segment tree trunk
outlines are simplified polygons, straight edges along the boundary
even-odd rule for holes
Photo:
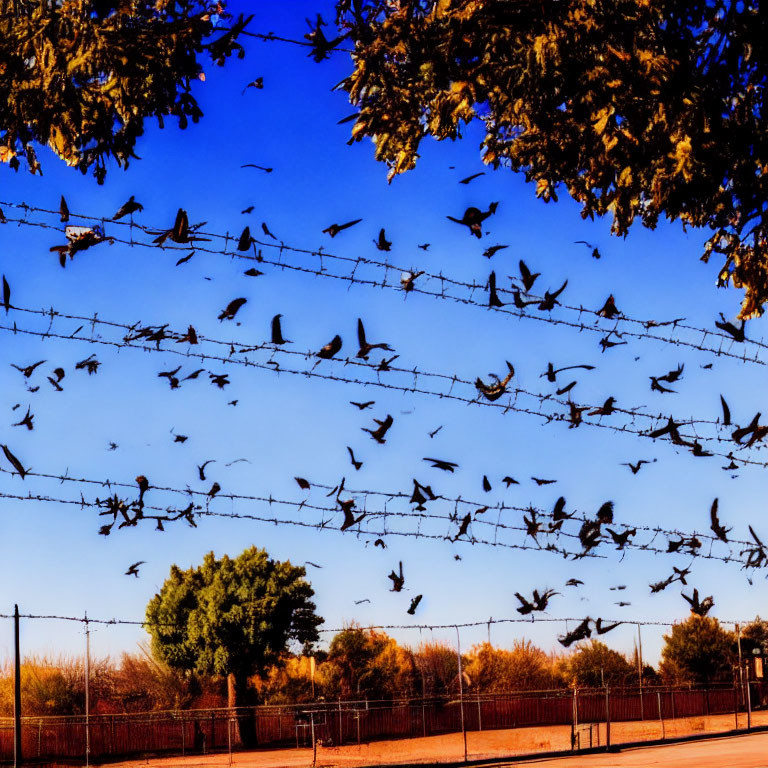
[[[246,749],[253,749],[258,745],[255,723],[255,715],[252,710],[243,708],[248,704],[246,696],[247,688],[247,675],[242,674],[230,673],[227,678],[228,708],[235,710],[233,713],[242,747]]]

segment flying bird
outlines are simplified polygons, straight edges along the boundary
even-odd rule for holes
[[[362,320],[358,317],[357,330],[359,348],[356,357],[367,360],[371,351],[375,349],[381,349],[385,351],[395,351],[386,343],[369,343],[366,339],[365,329]]]
[[[341,508],[344,515],[344,521],[340,528],[341,532],[360,522],[368,514],[364,511],[360,516],[354,517],[352,510],[355,506],[355,502],[354,499],[342,500],[337,497],[337,503]]]
[[[644,464],[649,464],[658,460],[654,458],[652,461],[645,460],[641,459],[634,464],[630,462],[625,462],[620,465],[629,467],[633,475],[636,475]]]
[[[681,596],[688,602],[692,613],[702,617],[706,616],[714,605],[714,601],[712,596],[708,596],[702,600],[699,599],[698,589],[694,588],[692,596],[689,596],[681,592]]]
[[[366,409],[370,407],[375,404],[375,401],[358,402],[352,401],[348,401],[353,405],[357,407],[361,411]]]
[[[614,297],[611,293],[601,309],[597,311],[597,316],[611,319],[622,314],[616,305]]]
[[[718,498],[715,498],[711,506],[710,513],[710,528],[721,541],[728,543],[728,539],[727,534],[730,532],[731,528],[726,528],[720,523],[718,515],[718,506],[719,502]]]
[[[299,477],[294,477],[295,480],[301,489],[306,490],[310,490],[310,484],[305,478]]]
[[[726,332],[732,337],[734,341],[742,343],[746,340],[745,331],[745,321],[741,320],[741,325],[738,329],[732,322],[726,320],[723,314],[721,312],[720,315],[721,321],[716,321],[715,324],[718,328]]]
[[[509,247],[508,245],[502,245],[496,244],[498,245],[490,246],[484,250],[483,255],[487,258],[491,258],[499,251],[505,249]]]
[[[218,318],[221,322],[226,319],[230,320],[234,319],[240,309],[248,300],[244,298],[238,298],[231,301],[223,311],[219,314]]]
[[[136,212],[144,211],[144,206],[136,201],[134,196],[132,194],[127,202],[122,204],[113,217],[113,220],[118,220],[127,215],[131,215]]]
[[[546,377],[549,382],[554,383],[558,374],[564,371],[579,369],[590,370],[588,371],[594,370],[595,366],[584,364],[566,366],[556,369],[550,361],[547,366],[547,370],[538,377]]]
[[[402,591],[405,581],[403,573],[402,560],[399,563],[399,573],[392,570],[388,577],[392,582],[392,589],[389,591],[398,592]]]
[[[489,276],[488,284],[489,298],[488,306],[491,307],[500,308],[504,306],[503,302],[499,299],[496,284],[496,276],[494,271],[492,271]]]
[[[201,465],[197,466],[199,477],[201,481],[206,481],[205,470],[206,466],[211,463],[213,463],[217,460],[207,460]]]
[[[373,241],[379,251],[390,251],[391,249],[392,242],[387,240],[385,234],[385,229],[381,228],[379,233],[378,238]]]
[[[364,462],[356,460],[355,456],[351,447],[347,446],[347,450],[349,454],[352,465],[354,466],[355,470],[359,470],[362,466]]]
[[[338,224],[334,223],[322,231],[324,233],[328,233],[333,239],[337,235],[342,231],[355,225],[361,222],[363,219],[356,219],[342,224]]]
[[[33,424],[34,414],[31,413],[30,407],[28,407],[25,415],[23,419],[19,422],[13,424],[12,426],[26,426],[29,431],[33,430],[34,428]]]
[[[60,215],[60,222],[64,223],[68,222],[70,217],[70,212],[66,201],[64,196],[62,195],[60,199],[60,207],[59,211]]]
[[[460,524],[459,528],[457,532],[453,537],[449,537],[449,540],[455,542],[464,535],[468,533],[468,529],[470,524],[472,520],[472,513],[467,513],[463,518]]]
[[[330,359],[340,351],[342,347],[342,338],[337,334],[329,343],[323,346],[316,356],[322,359]]]
[[[731,426],[731,415],[729,407],[727,403],[722,395],[720,395],[721,404],[723,413],[723,420],[722,422],[724,426]]]
[[[454,471],[459,465],[456,463],[444,460],[426,457],[423,458],[424,461],[432,462],[432,467],[445,471],[453,473]]]
[[[125,573],[125,575],[132,575],[138,578],[139,576],[138,567],[146,563],[144,561],[137,561],[129,566],[128,570]]]
[[[607,633],[611,631],[622,624],[624,622],[616,622],[612,624],[603,625],[602,623],[603,619],[599,618],[594,621],[595,629],[598,635],[602,635]]]
[[[488,401],[494,401],[500,398],[507,390],[507,386],[514,375],[515,370],[512,364],[506,361],[508,372],[504,379],[500,379],[494,374],[490,375],[496,380],[490,384],[485,384],[479,376],[474,383],[477,389]]]
[[[518,264],[524,288],[526,293],[530,292],[536,280],[541,274],[540,272],[532,273],[524,261],[520,260]]]
[[[264,171],[266,173],[272,173],[274,169],[271,167],[266,167],[259,165],[251,163],[241,165],[241,168],[252,168]]]
[[[559,642],[566,648],[577,641],[591,637],[592,632],[589,625],[591,620],[588,616],[573,630],[558,638]]]
[[[593,258],[598,259],[602,256],[601,255],[598,248],[592,244],[586,241],[581,240],[577,241],[574,241],[574,244],[584,244],[587,248],[591,249],[591,254]]]
[[[485,172],[480,172],[473,174],[462,179],[458,183],[465,185],[467,185],[473,180],[481,176],[485,175]]]
[[[241,95],[245,94],[246,90],[249,88],[259,89],[263,89],[263,77],[260,76],[251,82],[246,85],[242,91]]]
[[[539,486],[550,484],[557,482],[557,480],[553,480],[537,478],[532,476],[531,479]]]
[[[393,423],[393,417],[388,414],[384,420],[379,420],[374,417],[374,422],[379,426],[375,429],[367,428],[361,428],[363,431],[368,432],[375,441],[380,444],[386,443],[385,436]]]
[[[417,594],[411,601],[410,606],[407,610],[408,615],[414,615],[417,608],[423,597],[423,594]]]
[[[567,287],[568,281],[567,278],[562,285],[556,290],[552,292],[546,290],[543,298],[536,308],[542,311],[550,311],[559,303],[557,299]]]
[[[498,206],[498,202],[494,202],[489,205],[489,210],[484,212],[475,207],[468,207],[460,220],[451,216],[447,216],[448,219],[454,222],[468,227],[470,233],[478,238],[482,238],[482,223],[490,216],[496,212]]]
[[[1,444],[0,445],[6,458],[17,472],[22,480],[24,479],[27,472],[20,461],[10,450],[7,445]]]

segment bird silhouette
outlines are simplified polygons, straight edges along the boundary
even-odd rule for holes
[[[347,450],[349,454],[351,462],[355,469],[355,470],[359,470],[362,466],[364,462],[356,460],[353,451],[351,447],[347,446]]]
[[[526,293],[530,292],[536,280],[541,274],[540,272],[532,273],[524,261],[520,260],[518,265],[522,281]]]
[[[392,242],[387,240],[385,234],[385,229],[381,228],[379,233],[378,238],[373,241],[379,251],[390,251],[391,249]]]
[[[240,166],[242,168],[252,168],[257,169],[269,174],[273,172],[274,169],[271,167],[267,167],[252,163],[247,163]]]
[[[648,436],[655,439],[667,435],[674,444],[682,446],[692,447],[691,443],[684,441],[681,436],[678,430],[681,425],[683,424],[674,422],[673,418],[670,416],[666,425],[658,429],[649,431]]]
[[[588,616],[573,630],[562,636],[558,636],[558,640],[565,648],[569,647],[575,642],[591,637],[592,632],[589,625],[591,620]]]
[[[505,306],[498,296],[496,284],[496,277],[495,272],[492,271],[489,276],[488,284],[489,296],[489,301],[488,306],[498,308]]]
[[[248,302],[246,298],[237,298],[231,301],[230,301],[226,308],[217,316],[220,321],[226,320],[233,320],[243,305]]]
[[[484,250],[483,255],[487,258],[491,258],[499,251],[507,248],[510,246],[506,245],[496,244],[498,245],[490,246]]]
[[[566,279],[560,288],[559,288],[553,292],[546,290],[542,300],[537,307],[540,311],[551,311],[555,305],[559,304],[558,299],[567,286],[568,280]]]
[[[594,370],[595,366],[584,364],[566,366],[556,369],[554,368],[553,363],[549,362],[547,366],[547,370],[538,377],[546,377],[548,381],[554,383],[558,374],[564,371],[577,369]]]
[[[368,513],[364,512],[356,518],[351,510],[355,507],[355,503],[354,499],[342,500],[337,496],[337,503],[340,507],[344,515],[344,522],[340,528],[341,532],[362,521],[367,514]]]
[[[577,385],[577,381],[574,380],[560,388],[556,390],[556,395],[561,396],[569,392]]]
[[[261,225],[262,230],[264,234],[272,239],[277,241],[278,239],[270,230],[270,229],[266,223],[267,222],[262,222]]]
[[[717,537],[719,539],[726,543],[728,542],[727,534],[732,529],[726,528],[720,523],[718,515],[718,505],[719,503],[718,498],[715,498],[710,509],[710,521],[711,519],[710,527]]]
[[[515,480],[515,479],[508,475],[502,479],[503,484],[504,482],[507,488],[508,488],[513,484],[519,484],[519,481]]]
[[[462,179],[458,183],[465,185],[467,185],[473,180],[481,176],[485,175],[485,172],[480,172],[473,174]]]
[[[457,463],[439,459],[424,457],[423,460],[425,461],[432,462],[432,467],[445,471],[453,473],[455,469],[459,466]]]
[[[478,239],[482,237],[482,223],[490,216],[496,212],[498,206],[498,202],[494,202],[489,205],[489,210],[484,212],[475,207],[468,207],[460,220],[451,216],[446,216],[449,220],[467,227],[472,235],[476,236]]]
[[[28,407],[26,413],[26,414],[22,420],[18,422],[13,424],[12,426],[26,426],[29,431],[33,430],[34,428],[33,424],[34,414],[31,413],[30,407]]]
[[[634,464],[630,462],[625,462],[620,465],[629,467],[633,475],[636,475],[644,464],[648,464],[652,463],[656,461],[655,457],[652,461],[645,460],[641,459]]]
[[[20,461],[10,450],[7,445],[1,444],[0,445],[6,458],[23,481],[27,472]]]
[[[394,351],[390,345],[386,343],[369,343],[366,339],[365,329],[362,320],[358,317],[357,330],[359,349],[355,357],[367,360],[371,351],[375,349],[381,349],[385,351]]]
[[[137,561],[129,566],[128,570],[125,573],[125,575],[132,575],[138,578],[139,574],[138,570],[141,565],[145,564],[145,561]]]
[[[422,250],[427,251],[429,248],[431,244],[429,243],[425,243],[421,244],[418,244],[417,247]]]
[[[209,501],[215,497],[221,489],[220,483],[214,481],[211,487],[207,494],[207,498]]]
[[[621,532],[617,532],[612,529],[607,527],[606,529],[616,545],[616,549],[619,550],[623,549],[627,544],[629,539],[637,533],[637,528],[626,529]]]
[[[197,236],[195,233],[204,223],[200,223],[190,226],[189,224],[187,212],[180,208],[177,212],[176,218],[173,226],[171,229],[150,233],[157,235],[153,241],[154,243],[162,246],[168,238],[178,244],[185,244],[200,241],[205,241],[208,239]]]
[[[435,429],[427,433],[430,438],[433,438],[442,430],[444,425],[440,425]]]
[[[486,384],[478,377],[475,382],[475,386],[480,393],[489,401],[494,401],[500,398],[507,390],[507,386],[514,375],[515,370],[512,364],[506,361],[508,372],[504,379],[500,379],[494,374],[489,374],[496,380],[490,384]]]
[[[271,325],[271,343],[275,345],[283,345],[289,342],[283,337],[282,333],[281,322],[282,314],[277,314],[272,318]]]
[[[471,513],[467,513],[462,519],[459,528],[457,532],[453,537],[449,537],[449,540],[455,542],[464,535],[468,533],[469,526],[471,522],[472,518]]]
[[[386,549],[386,543],[381,538],[377,538],[374,542],[374,547],[379,547],[383,549]]]
[[[399,592],[403,589],[405,581],[403,571],[402,560],[399,563],[399,573],[392,570],[388,577],[392,582],[392,587],[390,591],[395,592]]]
[[[124,203],[120,207],[113,217],[113,220],[118,220],[127,215],[131,215],[134,213],[144,211],[144,206],[136,201],[134,196],[132,194],[129,199]]]
[[[328,234],[333,238],[337,235],[342,231],[351,227],[361,222],[363,219],[357,219],[355,220],[349,221],[343,224],[338,224],[334,223],[322,231]]]
[[[205,473],[205,469],[207,465],[216,461],[217,460],[207,460],[202,464],[197,466],[199,477],[201,481],[205,481],[206,479]]]
[[[98,369],[101,364],[93,353],[92,355],[76,363],[74,368],[77,370],[81,370],[85,369],[89,375],[96,374]]]
[[[557,480],[543,479],[531,476],[531,479],[539,486],[545,485],[552,484],[557,482]]]
[[[240,236],[236,247],[239,252],[248,251],[256,240],[251,236],[250,227],[246,226],[243,230]]]
[[[10,302],[11,292],[10,286],[4,274],[2,277],[2,302],[5,309],[6,315],[7,315],[11,306]]]
[[[577,241],[574,241],[574,244],[582,244],[591,250],[591,254],[593,258],[598,259],[602,256],[601,255],[599,250],[596,246],[586,241],[581,240]]]
[[[746,341],[745,330],[745,321],[741,320],[741,325],[738,329],[732,322],[726,320],[723,314],[721,312],[720,315],[721,321],[716,321],[714,325],[727,333],[732,337],[734,341],[742,343]]]
[[[64,223],[68,222],[70,217],[70,212],[66,201],[64,196],[62,195],[60,199],[60,206],[59,210],[60,216],[60,222]]]
[[[241,94],[245,94],[246,90],[249,88],[259,89],[263,89],[263,77],[260,76],[245,86]]]
[[[750,436],[748,441],[744,445],[750,448],[754,443],[763,439],[768,433],[768,426],[762,426],[758,423],[762,413],[758,412],[746,427],[734,430],[732,434],[732,438],[736,443],[741,444],[743,439],[748,435]]]
[[[484,491],[489,493],[492,489],[492,487],[490,482],[488,479],[487,475],[483,476],[482,486]]]
[[[376,401],[357,402],[353,401],[349,401],[352,405],[356,406],[360,410],[364,410],[374,405]]]
[[[337,334],[330,342],[322,347],[316,356],[322,359],[330,359],[340,351],[342,347],[342,338]]]
[[[566,586],[571,586],[576,587],[584,584],[584,582],[583,581],[576,578],[569,578],[565,583]]]
[[[417,278],[424,274],[424,271],[418,271],[411,270],[411,271],[402,273],[400,279],[401,285],[406,293],[413,291],[415,287],[415,282]]]
[[[611,624],[603,625],[602,623],[603,619],[599,618],[594,621],[595,629],[598,635],[602,635],[607,633],[611,631],[622,624],[624,622],[616,622]]]
[[[526,615],[535,611],[540,612],[545,611],[552,596],[559,594],[554,589],[547,589],[541,593],[535,588],[531,601],[529,601],[518,592],[514,593],[516,597],[522,605],[515,610],[522,615]]]
[[[611,293],[601,309],[596,312],[597,316],[612,319],[617,316],[621,316],[621,312],[616,306],[614,297]]]
[[[408,615],[414,615],[417,608],[423,597],[423,594],[418,594],[411,600],[409,608],[407,610]]]
[[[379,420],[374,417],[374,422],[379,426],[375,429],[367,428],[361,428],[363,431],[368,432],[375,441],[380,444],[386,443],[385,436],[393,423],[393,417],[388,414],[384,420]]]
[[[26,366],[19,366],[15,364],[11,363],[11,366],[17,370],[22,373],[25,378],[30,378],[37,367],[41,365],[47,361],[45,360],[41,360],[33,364]]]
[[[729,407],[727,403],[722,395],[720,395],[720,399],[723,413],[723,420],[722,422],[724,426],[731,426],[731,415]]]
[[[305,478],[299,477],[293,477],[301,489],[306,490],[310,490],[310,484]]]
[[[699,599],[698,589],[694,588],[691,596],[686,595],[685,593],[681,592],[681,596],[688,602],[692,613],[699,616],[704,617],[706,616],[714,605],[714,601],[712,596],[708,596],[702,600]]]
[[[593,416],[597,415],[600,416],[607,416],[613,414],[615,409],[616,397],[610,397],[605,400],[602,406],[589,412],[588,415]]]

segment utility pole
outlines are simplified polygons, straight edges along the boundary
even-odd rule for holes
[[[467,747],[467,737],[464,713],[463,688],[463,676],[461,654],[460,637],[458,625],[455,626],[457,637],[457,647],[458,669],[459,684],[461,724],[463,737],[464,751],[464,762],[466,762],[468,754]]]
[[[86,643],[85,670],[85,725],[86,747],[85,763],[87,768],[89,764],[90,748],[90,729],[89,716],[90,712],[89,701],[90,667],[90,637],[89,622],[86,611],[84,616]]]
[[[15,655],[14,678],[14,768],[19,768],[22,764],[21,701],[21,669],[20,654],[19,631],[19,612],[18,605],[14,606],[14,639]]]
[[[639,692],[640,708],[641,720],[644,720],[643,699],[643,669],[642,648],[641,627],[640,623],[637,624],[638,646],[638,670]]]

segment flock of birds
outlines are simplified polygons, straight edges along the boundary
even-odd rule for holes
[[[161,531],[164,521],[182,519],[195,526],[196,504],[164,516],[145,514],[144,496],[152,488],[145,475],[135,478],[140,492],[134,501],[115,496],[97,501],[108,520],[98,532],[108,536],[114,527],[135,527],[142,519],[153,518]],[[575,428],[582,423],[583,415],[609,417],[615,412],[617,398],[609,396],[599,408],[579,406],[569,399],[579,381],[570,375],[565,381],[557,377],[570,371],[593,371],[596,366],[588,363],[558,366],[551,361],[539,376],[555,386],[556,396],[568,395],[568,427]],[[615,529],[613,502],[603,504],[593,518],[584,519],[578,534],[582,557],[607,540],[623,551],[638,531],[634,528]],[[531,306],[542,312],[552,312],[567,287],[568,281],[537,296],[532,293],[542,274],[534,271],[521,259],[518,264],[519,274],[512,277],[514,307],[521,309]],[[70,226],[70,209],[62,195],[59,212],[61,222],[66,224],[66,243],[52,246],[62,267],[78,253],[109,240],[102,226]],[[168,242],[192,246],[206,239],[200,231],[205,222],[190,224],[187,212],[180,208],[171,227],[152,232],[153,243],[161,247]],[[760,424],[760,412],[744,427],[733,424],[729,405],[721,395],[722,416],[717,420],[725,427],[733,427],[732,438],[737,448],[750,448],[768,436],[768,425]],[[556,501],[547,525],[532,508],[523,518],[527,537],[538,543],[538,535],[558,533],[566,521],[575,519],[567,510],[564,496]],[[191,325],[183,332],[172,332],[166,326],[136,327],[123,338],[126,343],[141,340],[159,345],[166,340],[193,346],[199,343],[197,330]],[[369,341],[363,319],[357,318],[357,359],[368,361],[374,352],[382,356],[375,369],[384,373],[398,356],[389,342]],[[230,383],[228,375],[201,368],[183,374],[181,365],[158,373],[174,391],[185,383],[206,375],[212,385],[222,390]],[[475,380],[477,397],[494,402],[508,392],[516,370],[507,360],[505,373]],[[344,478],[327,496],[333,496],[343,519],[339,527],[342,532],[359,525],[368,513],[357,510],[355,498],[345,494]],[[674,445],[685,447],[696,457],[713,456],[698,441],[685,438],[679,431],[683,425],[670,417],[665,425],[648,433],[649,438],[668,438]],[[485,210],[469,206],[460,217],[447,216],[450,221],[466,229],[470,236],[481,239],[485,222],[496,213],[499,204],[493,201]],[[608,623],[588,617],[558,640],[566,647],[580,640],[612,631],[623,622]],[[563,594],[551,588],[535,589],[530,597],[515,591],[521,616],[546,611],[554,597]],[[674,394],[686,370],[683,362],[671,370],[649,375],[650,391],[662,395]],[[378,445],[384,445],[395,421],[391,414],[383,414],[360,428]],[[36,377],[47,360],[11,364],[22,376],[28,393],[37,392],[41,386]],[[425,510],[427,504],[440,498],[431,486],[414,479],[410,502],[418,512]],[[487,507],[454,519],[455,531],[445,538],[451,541],[472,541],[471,524]],[[652,595],[678,583],[686,587],[690,569],[674,567],[671,575],[649,585]],[[748,567],[760,567],[768,562],[768,551],[749,525],[754,544],[746,549]],[[314,353],[317,365],[338,357],[345,343],[338,333]],[[668,541],[668,552],[695,555],[702,544],[695,534]],[[715,604],[712,595],[701,599],[695,587],[690,595],[681,593],[695,615],[706,616]],[[220,322],[236,321],[248,299],[236,296],[217,314]],[[292,343],[284,334],[282,314],[276,314],[271,321],[269,343],[277,347]],[[710,528],[716,538],[727,544],[730,530],[720,523],[717,498],[710,511]],[[746,341],[744,322],[739,327],[722,317],[714,324],[737,343]],[[41,375],[55,391],[63,391],[67,371],[57,365]],[[433,469],[453,474],[460,466],[457,461],[429,456],[423,459]],[[328,225],[322,232],[332,239],[363,222],[361,218]],[[142,212],[142,205],[132,195],[111,218],[117,220]],[[6,443],[0,446],[13,471],[24,479],[27,469]],[[504,306],[498,294],[496,272],[491,271],[487,285],[489,307]],[[596,315],[610,320],[623,316],[611,294]],[[94,354],[74,364],[75,370],[95,375],[101,364]],[[402,563],[388,575],[394,593],[402,592],[406,583]],[[599,341],[602,351],[627,343],[615,329]],[[256,243],[247,225],[237,239],[237,251],[249,251]],[[401,275],[401,288],[408,294],[424,272],[414,270]],[[390,251],[393,244],[382,227],[372,242],[378,251]],[[11,285],[2,276],[2,305],[7,313],[13,308]],[[29,405],[23,417],[11,426],[34,430],[34,415]],[[656,458],[622,462],[635,475]],[[351,445],[345,446],[354,472],[364,466]],[[375,400],[349,402],[362,413],[376,406]],[[414,616],[424,596],[420,593],[412,598],[406,612]],[[490,259],[509,245],[497,244],[484,249],[483,255]],[[213,482],[205,497],[209,504],[221,490],[221,484]],[[143,561],[134,562],[124,574],[138,578]],[[598,247],[586,241],[575,241],[585,246],[596,260],[601,257]],[[214,459],[197,466],[197,478],[206,483],[205,469]],[[303,477],[294,478],[301,489],[309,491],[313,485]],[[484,474],[481,485],[484,492],[491,492],[494,483]],[[558,481],[534,476],[530,478],[538,487]],[[500,480],[508,488],[521,483],[508,474]],[[249,163],[244,166],[272,174],[274,168]],[[264,236],[278,240],[265,221],[260,226]],[[572,577],[564,585],[576,589],[584,583]],[[459,180],[464,186],[484,173],[480,172]],[[173,432],[175,443],[184,443],[189,436]],[[178,266],[191,260],[195,250],[177,261]],[[722,468],[731,471],[738,468],[732,452],[730,465]],[[264,82],[259,78],[245,87],[262,88]],[[255,268],[244,272],[253,278],[264,274]],[[377,537],[373,545],[386,550],[385,540]],[[443,428],[442,424],[427,434],[432,439]],[[431,243],[419,243],[417,247],[427,252]],[[117,443],[110,443],[109,450],[117,450]],[[241,212],[251,214],[253,205]]]

